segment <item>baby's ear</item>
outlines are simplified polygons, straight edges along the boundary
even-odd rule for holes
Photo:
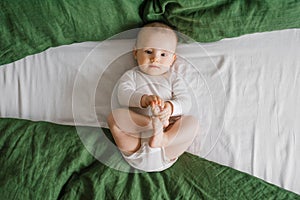
[[[176,54],[175,53],[173,56],[174,62],[177,58]]]
[[[176,54],[173,55],[173,60],[172,65],[173,65],[177,58]]]
[[[132,52],[134,57],[135,60],[137,57],[137,51],[136,47],[134,47]]]

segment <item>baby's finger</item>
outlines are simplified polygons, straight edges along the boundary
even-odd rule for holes
[[[153,100],[150,104],[150,105],[153,110],[155,106],[155,102]]]
[[[155,96],[155,102],[159,107],[161,105],[161,101],[162,101],[159,96]]]
[[[156,97],[152,95],[151,98],[151,102],[156,102]]]
[[[161,99],[158,97],[156,97],[157,101],[156,99],[156,103],[160,108],[161,104]]]
[[[162,99],[160,105],[160,110],[162,111],[164,108],[164,101]]]
[[[160,106],[161,103],[161,99],[158,97],[156,97],[156,105]]]

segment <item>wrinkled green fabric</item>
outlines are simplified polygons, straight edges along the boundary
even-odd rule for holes
[[[209,42],[228,37],[234,37],[249,33],[268,31],[290,28],[300,28],[300,2],[291,0],[257,0],[253,1],[243,0],[213,0],[207,1],[191,0],[187,1],[181,0],[147,0],[129,1],[91,0],[87,1],[79,0],[26,0],[22,1],[18,0],[2,0],[0,3],[0,64],[9,63],[29,55],[37,53],[51,47],[85,41],[101,41],[128,29],[140,27],[145,23],[153,21],[162,21],[167,23],[172,26],[180,32],[187,35],[198,42]]]
[[[103,40],[128,29],[139,27],[142,23],[139,13],[139,6],[142,0],[128,1],[94,0],[21,0],[0,0],[0,64],[9,63],[29,55],[37,53],[51,47],[85,41],[98,41]]]
[[[298,195],[275,186],[249,175],[186,153],[181,156],[174,166],[163,172],[157,173],[125,173],[108,167],[93,157],[86,149],[79,138],[75,127],[59,125],[45,122],[35,122],[18,119],[0,119],[0,199],[300,199]],[[1,0],[0,5],[0,64],[9,63],[29,55],[37,53],[51,47],[85,41],[100,41],[126,30],[139,27],[146,23],[153,21],[163,21],[197,41],[204,42],[214,41],[227,37],[233,37],[248,33],[300,27],[299,13],[300,8],[299,1],[283,0],[248,1],[244,0],[235,1],[223,0],[202,1],[194,0],[188,1],[170,0],[140,1],[78,0]],[[99,155],[107,153],[107,146],[100,140],[105,137],[99,129],[86,127],[86,132],[99,132],[99,144],[97,150]],[[120,155],[111,154],[111,161],[119,162]],[[105,129],[106,136],[110,136],[109,130]]]
[[[157,0],[155,1],[146,1],[142,14],[143,20],[148,22],[151,21],[163,21],[172,26],[178,31],[189,36],[196,41],[201,42],[207,42],[216,41],[225,38],[235,37],[245,34],[258,32],[269,31],[291,28],[300,28],[300,1],[288,0],[238,0],[234,1],[230,0],[192,0],[188,1],[180,0]]]
[[[0,161],[0,189],[1,199],[100,199],[151,199],[155,200],[162,199],[245,199],[300,199],[300,196],[265,182],[250,175],[238,171],[206,160],[185,152],[172,167],[162,172],[148,173],[126,173],[108,167],[91,156],[81,141],[74,126],[67,126],[44,122],[33,122],[24,119],[0,119],[0,150],[1,154]],[[104,132],[97,128],[84,127],[87,134],[94,132],[99,132],[98,148],[99,154],[107,154],[107,146],[102,142],[104,137],[112,138],[108,130],[104,128]],[[110,158],[117,160],[120,155],[112,154]]]

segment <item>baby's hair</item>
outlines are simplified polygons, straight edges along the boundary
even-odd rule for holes
[[[148,29],[155,28],[156,31],[167,33],[173,33],[176,39],[176,43],[178,40],[178,38],[176,32],[175,33],[174,29],[167,25],[163,23],[159,22],[152,22],[150,23],[149,23],[143,26],[139,32],[137,36],[137,43],[139,40],[139,38],[142,32],[147,30]]]
[[[164,28],[168,29],[173,30],[171,27],[163,23],[159,22],[151,22],[153,23],[149,23],[143,26],[144,27],[155,27]]]

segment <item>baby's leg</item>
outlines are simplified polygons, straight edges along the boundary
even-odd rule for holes
[[[123,153],[127,154],[131,154],[137,151],[140,147],[140,132],[147,130],[152,129],[152,126],[150,117],[138,114],[134,112],[127,109],[117,109],[112,112],[108,117],[107,121],[111,132],[116,143],[118,147]]]
[[[159,118],[157,117],[152,117],[153,136],[150,138],[149,142],[149,146],[154,148],[155,147],[160,147],[165,145],[163,129],[163,125]]]
[[[166,141],[164,141],[165,136],[164,138],[163,128],[169,125],[169,122],[167,121],[162,122],[157,115],[159,115],[160,110],[161,111],[158,105],[154,105],[151,110],[152,110],[152,118],[153,136],[150,138],[149,143],[150,147],[160,147],[165,145],[166,143]]]
[[[164,140],[168,142],[167,143],[164,147],[165,148],[166,156],[171,159],[178,157],[187,150],[187,149],[191,144],[193,140],[198,133],[199,129],[199,123],[197,119],[195,117],[191,116],[182,116],[181,118],[174,123],[172,127],[163,134],[165,138]]]

